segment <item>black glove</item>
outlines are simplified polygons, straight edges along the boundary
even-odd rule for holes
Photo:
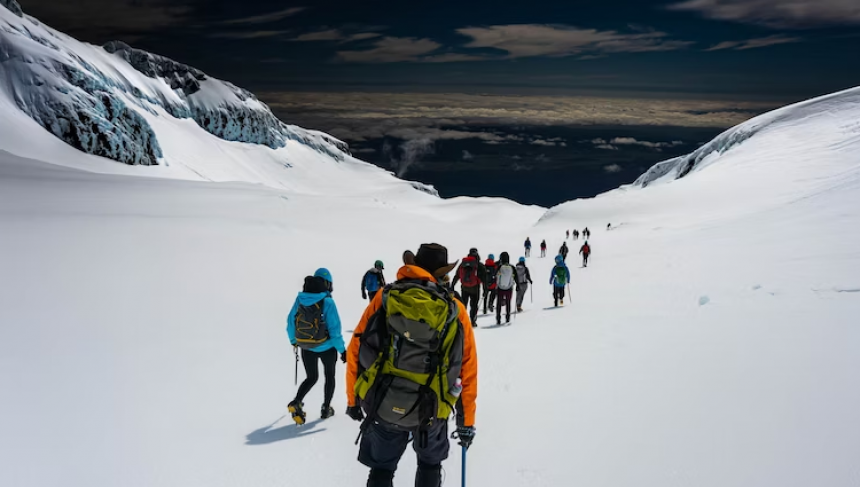
[[[363,412],[360,406],[351,406],[347,408],[346,413],[350,418],[356,421],[363,421],[365,417]]]
[[[467,449],[470,447],[473,441],[476,434],[476,429],[471,426],[458,426],[457,430],[451,435],[452,439],[459,440],[458,444]]]
[[[365,291],[362,291],[362,299],[367,299],[367,295]]]
[[[343,363],[346,363],[347,361],[347,359],[346,352],[341,352],[340,354],[340,358]]]

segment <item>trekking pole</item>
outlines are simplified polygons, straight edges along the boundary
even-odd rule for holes
[[[533,284],[532,284],[529,289],[530,289],[530,294],[531,304],[533,304]]]
[[[299,356],[298,349],[295,345],[294,347],[295,363],[295,385],[299,384],[298,383],[298,374]]]
[[[572,294],[571,290],[570,285],[571,284],[567,283],[568,292],[568,296],[569,302],[573,303],[572,302]]]
[[[466,487],[466,478],[467,456],[467,449],[464,445],[462,448],[462,468],[461,487]]]

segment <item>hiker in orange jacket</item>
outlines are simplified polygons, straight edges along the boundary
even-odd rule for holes
[[[371,468],[367,487],[390,487],[398,463],[411,438],[418,458],[418,466],[415,486],[438,487],[441,483],[441,462],[447,458],[449,453],[448,418],[437,418],[427,429],[412,433],[389,426],[379,417],[363,424],[359,461]],[[461,301],[455,300],[457,315],[463,335],[462,364],[460,375],[462,391],[457,402],[457,427],[456,434],[462,446],[468,448],[474,440],[478,368],[476,347],[469,314]],[[375,411],[363,411],[357,397],[356,386],[359,376],[359,353],[362,335],[375,315],[382,309],[385,291],[377,294],[368,306],[355,329],[347,350],[347,414],[356,421],[365,420],[364,413],[374,415]],[[431,244],[421,246],[416,256],[408,251],[404,254],[404,266],[399,269],[397,276],[398,281],[413,280],[436,283],[457,265],[447,263],[447,249],[441,245]]]

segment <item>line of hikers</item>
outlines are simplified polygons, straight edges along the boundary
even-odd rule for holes
[[[330,404],[334,396],[337,358],[346,364],[347,416],[360,423],[358,460],[370,469],[367,487],[392,487],[394,474],[410,441],[418,457],[415,487],[439,487],[441,483],[441,463],[449,456],[448,418],[456,417],[456,429],[450,436],[467,450],[474,440],[477,387],[477,354],[473,330],[476,325],[480,297],[484,298],[484,312],[496,310],[496,324],[500,325],[503,306],[506,321],[510,323],[511,305],[516,289],[516,310],[521,313],[525,296],[533,282],[524,256],[513,266],[507,252],[501,253],[497,262],[492,254],[483,264],[477,249],[473,247],[461,263],[448,263],[448,250],[439,244],[422,244],[416,254],[406,251],[395,282],[386,285],[383,261],[378,261],[364,274],[361,284],[362,297],[370,300],[348,344],[344,341],[341,322],[333,297],[333,279],[329,270],[322,268],[306,278],[287,318],[287,333],[295,351],[297,364],[300,356],[307,375],[287,409],[298,426],[308,421],[303,400],[318,381],[320,362],[324,373],[324,398],[319,417],[327,419],[336,413]],[[561,253],[556,257],[550,278],[555,305],[564,304],[565,287],[569,287],[570,272]],[[456,268],[454,278],[448,282],[447,275]],[[453,289],[460,282],[461,294]]]

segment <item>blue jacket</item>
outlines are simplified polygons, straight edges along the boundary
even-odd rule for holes
[[[570,282],[570,273],[569,269],[566,264],[562,264],[565,270],[566,278],[566,283],[560,283],[556,281],[555,269],[560,265],[556,264],[552,269],[551,274],[550,283],[556,287],[563,287]]]
[[[328,293],[310,293],[300,292],[287,318],[287,326],[286,328],[291,344],[295,344],[295,321],[296,315],[299,305],[311,306],[323,299],[323,318],[327,326],[329,334],[329,339],[321,345],[309,350],[319,353],[335,348],[339,353],[343,353],[346,349],[342,334],[342,326],[336,306],[330,294]]]

